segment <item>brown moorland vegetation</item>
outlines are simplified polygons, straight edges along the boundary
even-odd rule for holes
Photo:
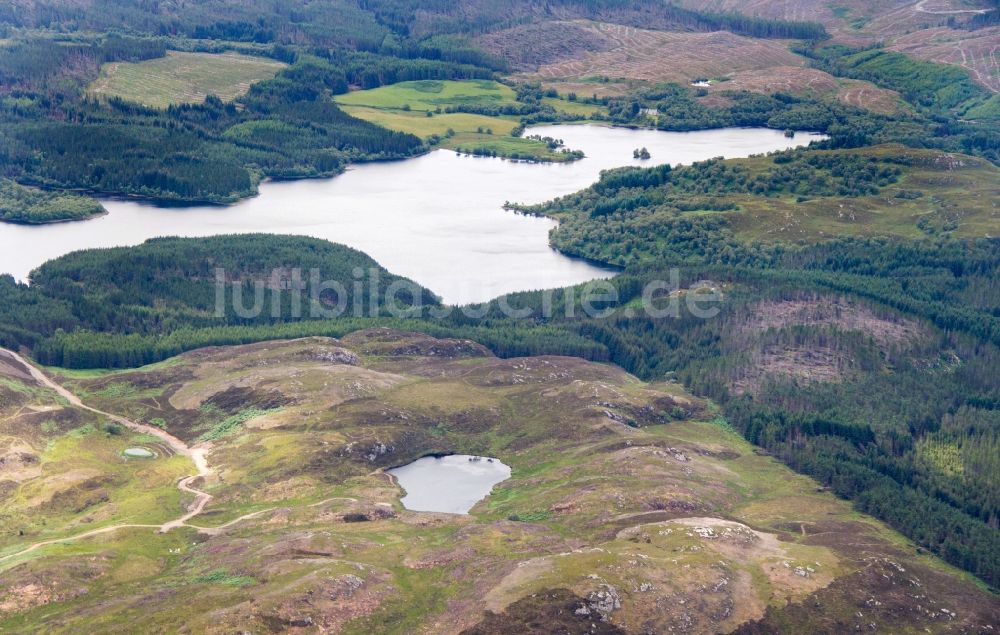
[[[638,79],[657,82],[668,81],[684,82],[699,78],[720,77],[736,71],[769,68],[777,66],[804,66],[805,59],[789,51],[787,42],[749,38],[726,32],[701,33],[656,31],[613,24],[580,21],[573,25],[602,39],[604,51],[578,50],[571,59],[542,63],[535,72],[523,74],[523,78],[549,80],[600,77]],[[541,38],[547,31],[541,29],[537,33]],[[560,26],[549,26],[555,29],[564,28]]]
[[[818,21],[825,25],[835,42],[855,46],[868,46],[880,42],[891,49],[906,53],[920,59],[958,65],[968,69],[979,83],[994,91],[1000,91],[1000,65],[996,53],[1000,46],[1000,28],[994,27],[971,31],[947,26],[950,20],[966,18],[983,9],[989,3],[968,3],[957,0],[878,0],[872,1],[850,0],[733,0],[682,0],[681,4],[691,8],[716,11],[734,11],[750,15],[781,19]]]
[[[193,351],[162,364],[132,371],[57,378],[88,402],[158,425],[184,439],[198,439],[204,430],[246,413],[203,447],[210,470],[193,485],[211,493],[209,505],[187,524],[162,533],[149,526],[129,526],[73,540],[71,536],[118,513],[129,491],[156,486],[164,496],[176,491],[165,467],[183,468],[183,457],[163,455],[143,461],[107,460],[122,448],[151,440],[108,428],[44,388],[9,374],[0,388],[0,433],[23,440],[45,464],[54,451],[71,452],[95,473],[97,497],[74,495],[37,508],[24,536],[7,529],[0,549],[0,628],[17,632],[128,630],[138,615],[149,632],[189,628],[195,632],[541,633],[554,624],[567,633],[728,632],[733,630],[807,632],[822,624],[841,632],[875,628],[890,632],[976,632],[1000,619],[996,601],[968,579],[773,459],[759,453],[675,383],[646,384],[615,367],[562,357],[498,359],[476,343],[376,328],[333,339],[315,338]],[[462,452],[501,457],[514,473],[466,516],[406,511],[400,503],[401,489],[383,470],[432,452]],[[133,513],[176,513],[190,503],[172,496],[159,501],[142,497]],[[0,509],[9,513],[32,505],[21,495],[43,476],[28,474]],[[780,324],[829,318],[798,304],[778,311]],[[70,538],[12,558],[40,532]],[[842,303],[833,308],[850,322],[870,324],[871,315]],[[32,407],[46,407],[50,423],[40,427]]]
[[[710,92],[741,90],[766,94],[770,94],[779,92],[799,95],[812,94],[819,96],[834,95],[842,103],[883,114],[896,114],[903,108],[900,96],[897,92],[875,86],[869,82],[837,78],[821,70],[794,66],[780,66],[764,69],[747,70],[735,73],[727,77],[727,81],[711,85]]]

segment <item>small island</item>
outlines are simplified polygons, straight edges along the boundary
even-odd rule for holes
[[[47,191],[24,186],[12,181],[0,179],[0,221],[9,223],[34,225],[87,219],[104,214],[106,210],[101,203],[87,196],[59,191]]]

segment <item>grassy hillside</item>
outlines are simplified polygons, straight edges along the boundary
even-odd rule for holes
[[[86,89],[89,94],[107,97],[117,97],[157,108],[165,108],[171,104],[200,103],[209,95],[214,95],[227,102],[246,93],[253,83],[271,78],[288,65],[276,60],[232,53],[217,54],[168,51],[166,57],[137,62],[111,62],[102,67],[100,77]]]
[[[174,483],[192,469],[191,463],[154,438],[134,433],[107,418],[67,406],[65,400],[30,380],[21,366],[0,354],[0,410],[3,414],[3,423],[0,427],[0,474],[4,496],[0,508],[0,550],[5,555],[26,535],[37,541],[52,540],[121,523],[156,524],[172,518],[182,499]],[[156,454],[156,460],[129,459],[122,454],[125,448],[146,447]],[[155,389],[144,393],[155,397]]]
[[[749,246],[779,243],[813,243],[845,236],[886,236],[913,239],[935,236],[963,237],[994,237],[1000,230],[1000,215],[995,204],[998,197],[998,168],[985,160],[963,155],[885,145],[855,150],[793,151],[765,157],[701,163],[675,170],[628,168],[608,173],[593,188],[527,210],[551,215],[563,221],[553,236],[554,244],[568,252],[622,265],[684,256],[683,246],[657,239],[649,228],[684,222],[708,224]]]
[[[757,453],[704,404],[673,384],[646,384],[613,367],[556,357],[498,360],[470,341],[438,340],[399,331],[374,330],[335,340],[318,338],[194,352],[157,366],[129,372],[61,378],[88,402],[164,428],[191,443],[238,414],[241,422],[205,445],[211,474],[196,484],[214,497],[201,514],[166,534],[138,527],[53,545],[0,561],[0,625],[19,632],[113,630],[141,621],[148,630],[173,630],[181,624],[204,632],[305,630],[395,633],[422,631],[521,632],[540,618],[568,633],[765,629],[776,621],[793,630],[875,628],[897,632],[974,630],[999,619],[993,599],[967,580],[803,477]],[[500,457],[514,473],[467,516],[407,512],[399,503],[400,489],[382,470],[432,452],[465,452]],[[17,439],[27,415],[5,402],[3,431]],[[37,541],[37,528],[6,539],[6,555]],[[84,527],[112,504],[96,500],[83,504]],[[35,510],[36,526],[65,512],[62,505]],[[165,459],[143,462],[152,470]],[[909,596],[923,594],[918,608]]]
[[[892,236],[915,239],[937,236],[968,238],[994,236],[1000,231],[1000,213],[995,204],[1000,196],[1000,169],[984,160],[966,156],[904,149],[897,146],[881,146],[867,149],[860,155],[873,159],[903,160],[901,176],[874,195],[848,198],[811,196],[808,187],[793,195],[770,197],[737,197],[732,199],[741,211],[733,216],[733,226],[737,236],[744,241],[773,241],[812,242],[843,236]],[[746,162],[752,173],[760,170],[767,161]]]

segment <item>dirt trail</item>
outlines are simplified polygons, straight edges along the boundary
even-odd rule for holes
[[[160,528],[160,525],[137,524],[118,524],[89,531],[84,533],[69,537],[52,539],[35,543],[24,549],[15,553],[0,557],[0,562],[22,555],[29,553],[43,546],[71,541],[111,532],[121,529],[130,528]]]
[[[162,533],[181,526],[189,526],[188,521],[202,512],[212,496],[191,486],[195,479],[206,477],[212,473],[206,457],[210,447],[206,445],[190,446],[163,430],[152,426],[135,422],[124,417],[103,411],[84,404],[78,397],[46,375],[40,370],[17,353],[6,349],[0,349],[0,355],[6,355],[25,368],[36,382],[52,390],[76,407],[105,417],[134,431],[155,436],[172,448],[176,453],[190,458],[196,467],[197,473],[179,480],[177,484],[178,489],[195,497],[183,516],[159,525],[118,524],[67,537],[38,542],[18,552],[0,557],[0,562],[31,552],[40,547],[52,544],[76,540],[125,528],[156,528]]]
[[[143,524],[116,524],[71,536],[37,542],[17,552],[0,557],[0,563],[31,552],[41,547],[53,544],[68,542],[128,528],[144,528],[157,529],[161,534],[175,528],[187,526],[207,535],[216,535],[241,522],[280,508],[276,507],[248,513],[216,527],[201,527],[188,522],[203,511],[212,496],[191,486],[195,479],[208,476],[212,473],[206,456],[210,448],[209,444],[190,446],[163,430],[152,426],[135,422],[124,417],[103,411],[84,404],[77,396],[53,380],[18,354],[7,349],[0,348],[0,363],[5,355],[24,367],[36,382],[54,391],[74,406],[108,418],[135,431],[156,436],[172,448],[176,453],[190,458],[196,467],[197,473],[179,480],[177,484],[178,489],[195,497],[187,512],[178,518],[159,525]],[[357,498],[343,497],[332,497],[307,506],[316,507],[336,500],[357,502]],[[380,505],[392,506],[388,503],[376,503]]]
[[[222,533],[227,529],[246,520],[281,509],[283,507],[270,507],[245,514],[216,527],[202,527],[190,524],[185,525],[196,529],[201,533],[212,536]],[[358,499],[349,497],[332,497],[318,502],[307,505],[307,507],[312,508],[321,506],[333,501],[338,501],[358,502]],[[390,503],[375,503],[378,505],[386,505],[391,507]]]

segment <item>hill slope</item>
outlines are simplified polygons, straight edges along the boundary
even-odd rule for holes
[[[938,0],[880,0],[873,2],[849,0],[683,0],[681,4],[692,9],[715,11],[734,11],[749,15],[788,20],[815,20],[822,23],[832,35],[834,41],[852,46],[868,46],[881,42],[888,48],[907,53],[918,59],[954,64],[966,68],[979,83],[995,92],[1000,91],[1000,66],[994,54],[1000,42],[1000,27],[970,28],[973,17],[987,12],[992,3],[986,1]]]
[[[80,455],[152,441],[72,423],[88,414],[59,403],[10,359],[2,365],[2,434],[24,456],[41,456],[41,474],[14,473],[9,451],[0,467],[11,498],[3,505],[5,519],[16,508],[31,513],[32,522],[6,526],[0,558],[0,626],[21,632],[110,631],[141,623],[147,632],[173,631],[182,625],[198,632],[528,632],[532,623],[569,633],[772,631],[775,627],[796,630],[976,631],[1000,619],[997,600],[879,524],[749,446],[711,414],[711,408],[672,384],[645,384],[614,367],[557,357],[500,360],[468,340],[440,340],[404,332],[373,329],[335,340],[317,338],[197,351],[138,371],[57,378],[90,405],[154,425],[207,452],[208,475],[191,484],[213,497],[202,513],[164,534],[143,527],[125,528],[8,557],[45,536],[70,536],[111,517],[135,483],[97,473],[90,477],[106,495],[87,498],[62,496],[42,506],[22,496],[52,468],[45,448],[83,438]],[[465,452],[499,457],[513,467],[513,475],[466,516],[408,512],[399,505],[400,489],[382,470],[432,452]],[[107,470],[156,470],[167,458],[110,461]],[[59,423],[45,427],[49,440],[27,433],[43,418]],[[187,507],[175,499],[159,507],[175,515]]]

